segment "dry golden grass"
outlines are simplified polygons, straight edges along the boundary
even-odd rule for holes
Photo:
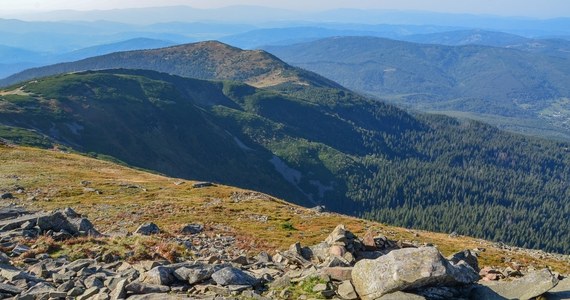
[[[87,215],[99,230],[105,232],[133,231],[141,223],[151,221],[159,225],[163,230],[173,233],[188,223],[203,223],[208,230],[236,235],[238,245],[249,251],[284,249],[298,240],[305,246],[321,242],[336,225],[342,224],[358,235],[363,235],[368,229],[383,234],[390,239],[434,244],[446,255],[464,249],[485,248],[480,257],[480,265],[505,266],[509,260],[537,267],[548,266],[559,272],[566,274],[570,273],[570,263],[550,259],[536,259],[524,253],[513,253],[493,247],[492,243],[468,237],[452,238],[445,234],[405,229],[336,214],[322,214],[264,195],[222,185],[197,189],[192,187],[192,182],[148,173],[85,157],[80,155],[21,147],[9,147],[0,145],[0,190],[15,192],[17,187],[25,188],[23,194],[15,194],[19,199],[15,203],[37,210],[47,210],[69,206],[81,213]],[[164,258],[175,255],[171,245],[159,243],[153,246]],[[127,243],[124,241],[104,241],[105,245]],[[99,245],[108,251],[113,251],[109,247]],[[93,246],[95,241],[83,241]],[[137,243],[151,243],[148,241],[137,241]],[[117,246],[116,251],[125,248]]]

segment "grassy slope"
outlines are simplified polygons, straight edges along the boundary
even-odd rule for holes
[[[25,193],[36,194],[36,201],[26,200],[23,194],[15,194],[22,199],[14,201],[31,209],[51,209],[70,206],[89,217],[99,229],[105,232],[133,230],[142,222],[153,221],[165,230],[172,232],[190,222],[204,223],[209,228],[223,228],[228,233],[235,234],[243,246],[254,252],[262,250],[286,249],[290,244],[299,241],[304,245],[309,245],[322,241],[335,226],[341,223],[360,236],[368,229],[381,233],[392,239],[433,243],[446,255],[459,250],[478,247],[487,249],[480,258],[482,265],[502,265],[503,258],[512,258],[516,261],[538,267],[549,266],[563,273],[570,273],[570,263],[548,259],[537,260],[523,253],[510,252],[494,248],[490,242],[466,237],[451,238],[447,235],[423,231],[414,231],[336,214],[322,214],[261,194],[247,201],[235,202],[231,195],[249,192],[237,188],[218,185],[214,187],[194,189],[191,182],[184,182],[178,179],[165,177],[74,154],[51,150],[42,150],[31,148],[0,145],[0,190],[13,191],[16,186],[25,188]],[[80,181],[90,181],[89,187],[99,190],[102,194],[86,191]],[[269,217],[266,223],[253,220],[255,215],[264,215]],[[296,230],[287,230],[283,225],[290,222]]]

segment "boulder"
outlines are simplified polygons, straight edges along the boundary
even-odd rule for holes
[[[196,234],[200,233],[204,230],[204,226],[200,224],[188,224],[181,228],[180,232],[183,234]]]
[[[329,276],[332,280],[337,281],[343,281],[350,280],[352,277],[352,267],[327,267],[321,269],[320,273],[324,275]]]
[[[552,289],[550,290],[546,293],[546,298],[549,300],[570,300],[570,278],[566,278],[562,280]]]
[[[346,245],[348,241],[347,236],[347,232],[345,226],[341,224],[336,227],[329,235],[325,240],[325,242],[329,245],[337,245],[344,246]]]
[[[136,234],[143,235],[149,235],[158,234],[160,233],[160,229],[156,224],[152,223],[144,223],[137,228],[134,233]]]
[[[128,299],[131,300],[188,300],[189,298],[185,295],[172,295],[160,293],[149,293],[151,294],[138,295],[134,295],[129,297]]]
[[[194,188],[201,188],[215,186],[213,183],[209,182],[195,182],[197,183],[193,183],[192,186]]]
[[[321,243],[311,246],[309,248],[311,254],[310,259],[316,260],[320,262],[325,261],[329,256],[329,251],[330,245],[325,242],[321,242]]]
[[[50,291],[51,292],[57,291],[56,290],[52,285],[42,282],[36,284],[27,290],[22,293],[22,295],[35,296],[37,300],[38,299],[46,295],[49,295]]]
[[[173,272],[173,276],[177,279],[181,281],[188,282],[189,284],[193,284],[201,282],[211,278],[211,275],[217,270],[214,266],[198,264],[190,267],[182,267],[177,269]]]
[[[126,286],[128,283],[126,279],[121,279],[117,284],[110,295],[111,300],[115,300],[122,299],[126,298]]]
[[[362,260],[356,263],[352,272],[352,281],[357,292],[363,300],[371,300],[393,292],[419,288],[434,285],[447,285],[466,284],[474,282],[479,279],[479,275],[471,268],[467,264],[463,264],[459,267],[451,264],[445,260],[437,249],[432,247],[424,247],[422,248],[410,248],[395,250],[374,260]]]
[[[489,300],[502,299],[529,299],[537,297],[549,291],[558,284],[558,279],[547,269],[543,269],[543,270],[532,272],[521,278],[510,282],[504,282],[491,285],[481,285],[474,288],[471,292],[470,297],[473,299]]]
[[[381,297],[376,299],[377,300],[425,300],[426,298],[422,296],[414,294],[399,291],[393,293],[387,294]]]
[[[349,280],[346,281],[344,281],[338,286],[337,293],[340,298],[343,299],[349,300],[358,299],[358,296],[355,291],[353,286]]]
[[[135,281],[129,284],[125,287],[125,290],[134,294],[139,294],[160,293],[166,293],[170,291],[170,287],[166,286],[160,285],[147,284]]]
[[[91,287],[84,291],[84,293],[76,298],[78,300],[86,300],[94,296],[99,293],[99,288],[97,287]]]
[[[89,289],[93,287],[96,287],[100,289],[104,287],[103,281],[96,276],[94,275],[87,277],[83,282],[86,288]]]
[[[1,193],[0,195],[0,199],[14,199],[14,197],[12,193]]]
[[[76,272],[80,271],[80,270],[90,266],[94,266],[97,264],[96,260],[92,259],[79,259],[63,266],[63,268]]]
[[[144,283],[158,285],[169,285],[173,283],[175,279],[172,273],[173,269],[162,266],[158,266],[154,268],[143,274],[142,278],[142,282]]]
[[[22,289],[13,285],[9,284],[0,283],[0,293],[7,294],[16,295],[22,293],[23,291]]]
[[[212,279],[218,284],[222,286],[237,285],[247,285],[252,286],[257,283],[257,279],[241,270],[233,267],[226,267],[212,274]]]
[[[452,255],[447,258],[451,263],[456,264],[457,264],[461,261],[463,261],[473,268],[477,273],[481,270],[479,268],[477,255],[476,253],[471,251],[472,250],[463,250]]]

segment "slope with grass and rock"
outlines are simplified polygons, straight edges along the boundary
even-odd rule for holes
[[[490,299],[494,297],[529,298],[543,295],[549,299],[565,297],[570,263],[568,256],[505,247],[494,243],[467,237],[404,229],[337,214],[299,207],[261,193],[222,185],[201,183],[166,177],[55,149],[43,150],[1,143],[0,148],[0,180],[3,198],[0,210],[0,237],[2,241],[0,272],[4,278],[0,290],[3,296],[96,299],[249,299],[294,299],[305,298],[328,299],[391,299],[396,296],[402,299],[447,299],[451,298]]]

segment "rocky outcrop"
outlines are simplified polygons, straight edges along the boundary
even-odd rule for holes
[[[11,234],[21,235],[29,237],[33,237],[41,235],[50,235],[59,240],[73,236],[100,236],[100,233],[96,230],[91,222],[87,219],[78,214],[70,208],[50,212],[44,212],[30,213],[26,211],[22,211],[18,216],[14,217],[9,214],[0,213],[4,218],[0,220],[0,232],[3,237]],[[10,211],[10,207],[6,210]]]
[[[288,250],[271,255],[262,252],[255,256],[249,256],[235,248],[235,238],[218,234],[206,235],[202,225],[191,224],[189,230],[176,230],[179,235],[171,238],[195,253],[194,259],[172,263],[161,260],[148,260],[130,263],[113,256],[98,255],[95,259],[79,259],[72,262],[65,257],[55,259],[44,253],[29,252],[34,249],[21,242],[27,229],[44,234],[59,235],[63,239],[84,235],[98,233],[88,220],[70,209],[60,210],[50,213],[27,213],[14,209],[3,213],[0,208],[0,218],[5,230],[0,232],[0,241],[7,254],[0,252],[0,298],[18,297],[17,299],[163,299],[255,299],[259,300],[278,299],[292,299],[291,287],[305,286],[305,282],[317,282],[307,291],[328,299],[469,299],[496,299],[491,296],[526,298],[544,293],[555,284],[555,277],[546,270],[525,276],[516,281],[490,286],[474,284],[480,278],[474,268],[478,267],[477,255],[470,251],[463,251],[445,259],[434,247],[412,248],[400,248],[404,244],[391,241],[383,236],[369,234],[367,243],[341,225],[337,226],[322,243],[307,247],[295,242]],[[141,225],[139,232],[153,234],[160,231],[156,225],[149,223]],[[552,289],[552,296],[565,295]],[[163,238],[170,233],[166,233],[155,238]],[[492,272],[488,267],[480,271]]]
[[[352,272],[352,281],[360,297],[365,300],[372,299],[376,299],[392,292],[416,289],[430,286],[434,286],[467,284],[475,282],[479,279],[478,274],[470,267],[466,264],[459,266],[451,264],[441,256],[438,250],[432,247],[426,247],[422,248],[410,248],[395,250],[386,255],[374,260],[363,260],[356,263]]]
[[[134,234],[144,235],[149,235],[158,234],[160,233],[160,229],[156,224],[152,223],[146,223],[141,225],[135,230]]]
[[[500,283],[489,285],[476,286],[471,293],[471,298],[474,299],[488,300],[503,299],[531,299],[539,296],[549,291],[558,284],[558,280],[547,268],[539,271],[533,272],[519,279],[509,282]]]

